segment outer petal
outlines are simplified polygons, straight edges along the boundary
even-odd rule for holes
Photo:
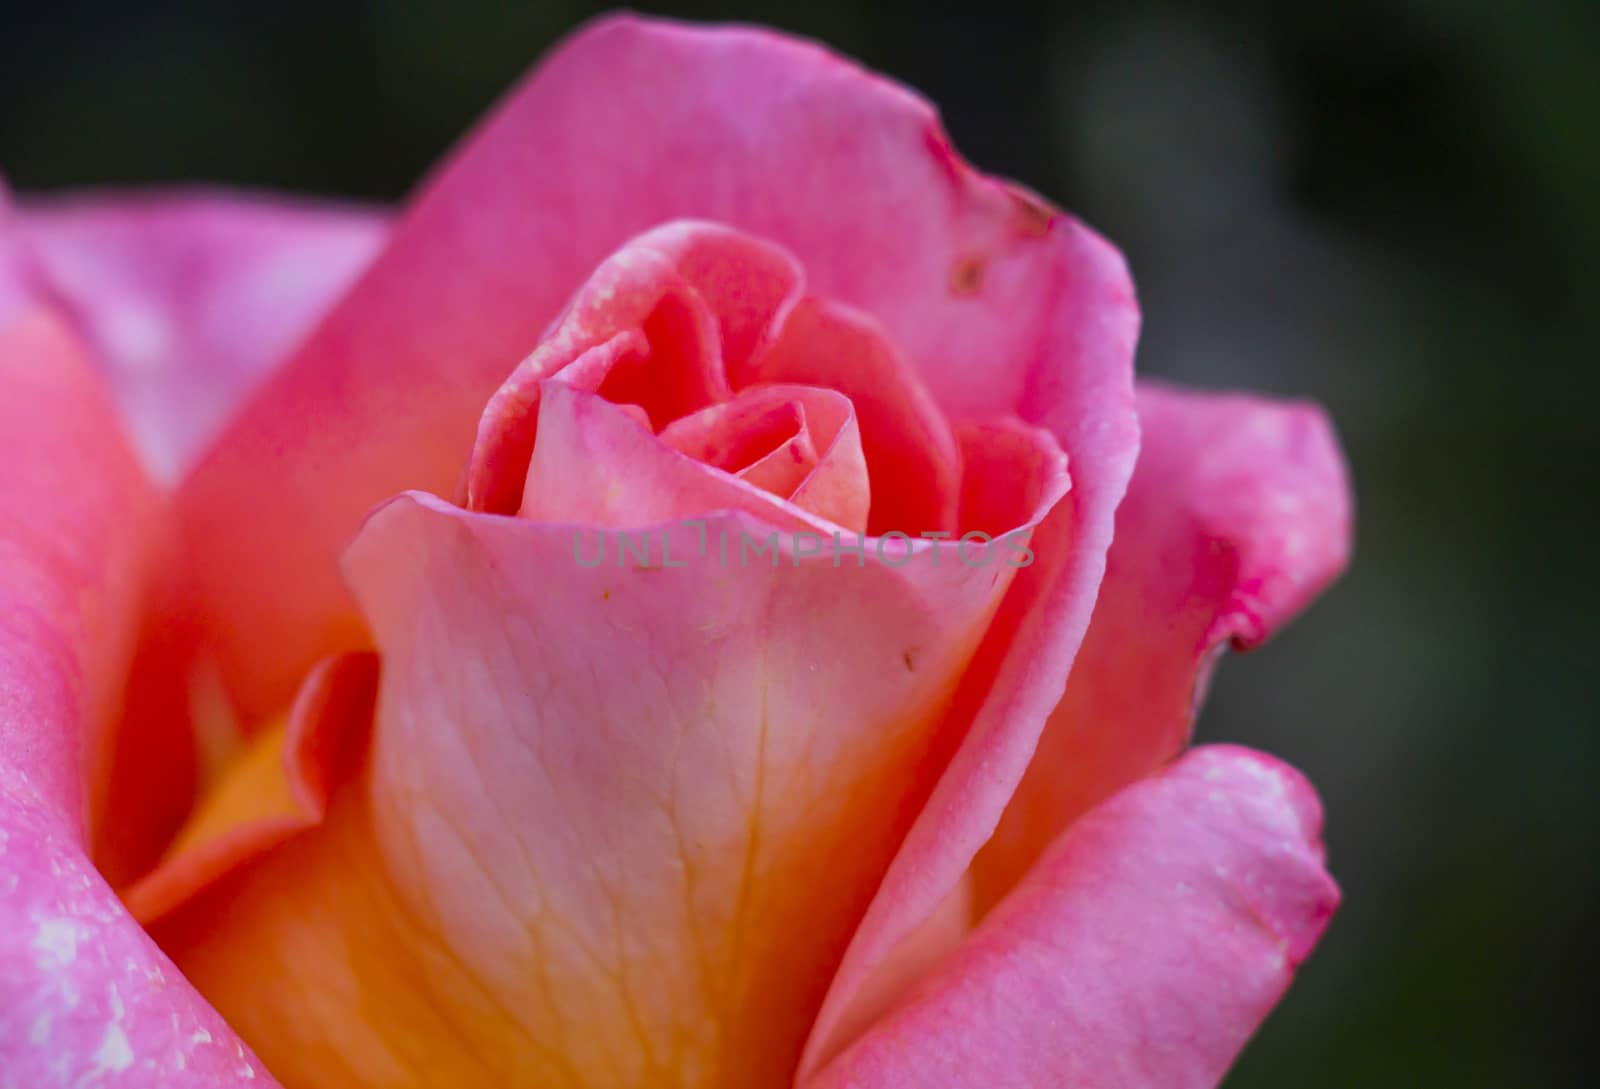
[[[1330,424],[1315,406],[1274,402],[1248,396],[1187,392],[1147,383],[1138,392],[1144,444],[1128,495],[1117,514],[1117,531],[1090,630],[1062,701],[1053,714],[1033,762],[998,831],[977,862],[977,910],[986,910],[1015,883],[1049,842],[1076,817],[1170,758],[1186,743],[1209,672],[1227,641],[1242,649],[1255,645],[1300,609],[1344,568],[1351,545],[1350,487]]]
[[[375,253],[387,227],[377,212],[275,198],[197,191],[55,197],[28,202],[0,226],[0,297],[5,293],[8,247],[16,281],[70,319],[90,346],[150,469],[160,478],[175,479],[265,373],[298,340]],[[178,587],[178,564],[167,562],[168,581],[152,591],[122,723],[96,744],[91,771],[92,854],[102,873],[119,886],[150,865],[190,802],[195,772],[190,715],[198,707],[186,685],[193,632]],[[222,699],[205,701],[222,712]]]
[[[786,246],[804,264],[816,293],[856,306],[880,320],[944,406],[962,416],[1018,411],[1039,381],[1029,368],[1062,361],[1079,339],[1129,336],[1131,299],[1067,336],[1060,355],[1042,361],[1037,350],[1062,293],[1081,290],[1059,279],[1061,251],[1098,246],[1077,224],[972,171],[954,156],[925,101],[814,46],[750,29],[702,29],[617,17],[582,30],[524,83],[428,185],[366,277],[274,379],[189,482],[182,501],[202,610],[212,623],[223,673],[249,712],[281,707],[306,668],[324,652],[365,640],[334,560],[370,506],[408,486],[448,495],[466,458],[483,404],[598,262],[632,235],[671,218],[698,217],[726,222]]]
[[[0,178],[0,331],[41,303],[42,296],[36,270],[32,266],[16,225],[16,213],[10,202],[3,178]]]
[[[21,212],[19,229],[53,295],[98,352],[114,394],[148,464],[159,478],[175,481],[275,362],[280,361],[371,260],[386,234],[385,218],[375,211],[275,198],[196,191],[73,196],[34,201]]]
[[[73,832],[82,832],[85,795],[82,784],[88,735],[101,729],[114,715],[149,557],[156,499],[128,453],[113,413],[88,368],[83,348],[58,321],[38,310],[0,330],[0,535],[0,591],[6,595],[0,609],[1,697],[7,701],[0,722],[0,764],[18,777],[10,783],[70,821]]]
[[[199,999],[119,904],[85,857],[81,777],[85,738],[109,720],[129,654],[154,500],[79,347],[57,322],[34,315],[0,330],[0,732],[0,1085],[30,1089],[93,1085],[137,1087],[216,1087],[249,1081],[259,1070],[214,1011]]]
[[[1337,904],[1338,892],[1322,865],[1320,808],[1310,787],[1291,768],[1248,750],[1221,747],[1196,749],[1162,774],[1119,793],[1072,826],[934,978],[804,1088],[927,1089],[945,1086],[996,1089],[1208,1089],[1216,1085],[1311,949]]]

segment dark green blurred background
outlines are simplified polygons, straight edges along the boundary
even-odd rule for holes
[[[762,21],[814,35],[918,87],[940,104],[956,143],[980,167],[1021,178],[1109,234],[1129,255],[1146,313],[1143,373],[1318,398],[1332,409],[1352,460],[1360,507],[1356,566],[1339,588],[1268,648],[1224,666],[1199,734],[1264,746],[1305,768],[1325,794],[1332,862],[1348,898],[1327,939],[1229,1081],[1229,1088],[1586,1086],[1600,882],[1593,804],[1600,742],[1594,713],[1595,353],[1600,324],[1600,4],[1575,0],[1506,3],[1418,0],[1326,6],[1130,0],[1015,6],[997,1],[964,8],[806,3],[672,6],[672,13]],[[393,201],[587,6],[280,4],[270,9],[107,3],[8,6],[0,14],[0,165],[19,189],[199,179]]]

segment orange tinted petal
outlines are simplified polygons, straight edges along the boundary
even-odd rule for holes
[[[935,769],[927,759],[956,683],[1006,582],[1006,569],[932,561],[930,542],[905,567],[833,565],[830,559],[620,569],[576,565],[570,528],[465,512],[422,496],[406,496],[376,513],[349,556],[351,573],[385,657],[369,773],[338,796],[326,822],[245,867],[155,926],[177,961],[289,1085],[447,1085],[501,1078],[508,1084],[767,1086],[788,1077],[835,965]],[[743,515],[706,517],[707,536],[764,529]],[[673,555],[694,557],[694,530],[678,526]]]
[[[356,770],[369,733],[377,667],[375,654],[354,653],[327,658],[312,671],[291,710],[253,737],[202,800],[157,867],[128,890],[123,898],[137,918],[147,923],[160,918],[209,885],[273,847],[323,821],[331,791]]]

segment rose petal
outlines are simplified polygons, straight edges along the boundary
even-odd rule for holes
[[[827,538],[835,528],[753,483],[693,460],[667,445],[614,404],[557,381],[549,381],[540,399],[540,439],[527,472],[526,487],[519,513],[522,518],[584,527],[582,537],[606,529],[624,531],[646,525],[731,510],[743,510],[787,533],[808,532]]]
[[[1000,420],[980,425],[967,423],[956,431],[959,461],[963,468],[963,487],[960,497],[961,525],[974,527],[957,540],[958,559],[1000,556],[1009,564],[1029,565],[1037,560],[1031,534],[1006,533],[1006,528],[1025,523],[1017,511],[1034,509],[1050,477],[1049,467],[1060,453],[1049,433],[1014,420]],[[970,873],[948,893],[930,917],[906,935],[856,982],[843,1012],[833,1012],[836,1022],[829,1034],[833,1050],[856,1036],[905,990],[955,946],[971,928],[974,885]],[[1060,542],[1052,540],[1051,551]]]
[[[145,627],[134,640],[139,645],[123,698],[124,715],[95,713],[89,721],[81,772],[75,768],[70,779],[87,785],[82,811],[87,815],[90,855],[113,882],[143,863],[177,824],[192,795],[195,763],[182,694],[156,697],[169,639],[155,622],[155,607],[168,589],[164,580],[173,541],[146,517],[116,531],[129,533],[148,554],[140,565],[150,569],[149,585],[140,587],[145,600],[125,608],[144,615]],[[31,334],[21,334],[14,350],[67,355],[75,360],[87,347],[67,340],[59,294],[48,281],[21,227],[20,216],[0,182],[0,332],[31,316]],[[23,374],[5,395],[24,405],[32,378]],[[128,494],[149,503],[148,489],[141,477]],[[104,442],[117,442],[120,431],[114,418]],[[90,395],[98,404],[99,390]]]
[[[146,925],[166,915],[199,892],[283,842],[325,820],[330,794],[360,768],[370,727],[377,672],[377,657],[369,653],[351,653],[328,658],[313,670],[281,728],[261,732],[202,801],[157,868],[144,875],[122,895],[131,913]]]
[[[1209,671],[1226,641],[1241,649],[1253,646],[1297,612],[1344,568],[1350,549],[1350,490],[1336,440],[1325,416],[1315,407],[1243,396],[1188,392],[1147,383],[1138,392],[1144,445],[1128,495],[1117,513],[1117,532],[1090,630],[1062,702],[1053,714],[1029,770],[996,835],[976,863],[979,912],[1003,896],[1049,842],[1077,816],[1166,761],[1186,743]]]
[[[768,532],[745,514],[707,516],[701,526],[665,526],[686,566],[575,562],[572,526],[468,513],[416,494],[381,508],[351,550],[348,571],[375,630],[384,661],[369,774],[323,828],[298,838],[157,926],[179,963],[289,1081],[375,1084],[399,1070],[419,1084],[460,1084],[479,1063],[520,1085],[562,1078],[632,1085],[656,1067],[721,1071],[730,1084],[776,1085],[791,1071],[838,957],[913,812],[904,804],[936,770],[923,762],[957,680],[1007,582],[1003,565],[969,566],[921,541],[903,566],[791,554],[718,563],[715,541]],[[564,398],[579,398],[701,474],[711,472],[666,449],[604,401],[553,382],[543,398],[542,449]]]
[[[912,988],[948,957],[973,930],[972,879],[968,876],[963,878],[927,919],[897,944],[892,951],[877,964],[856,990],[833,1030],[833,1038],[851,1042],[897,1005]]]
[[[1037,508],[1044,498],[1042,491],[1048,484],[1060,450],[1049,430],[1026,424],[1014,418],[1002,418],[979,424],[964,424],[954,435],[963,472],[959,497],[959,525],[963,536],[999,536],[1027,521],[1027,512]]]
[[[1139,444],[1130,375],[1139,317],[1125,265],[1111,245],[1072,222],[1056,218],[1043,229],[1051,263],[1044,284],[1050,322],[1031,345],[1013,358],[1024,370],[1024,400],[1016,414],[1024,423],[1049,434],[1070,459],[1073,491],[1035,527],[1028,544],[1035,562],[1019,571],[956,697],[956,715],[965,728],[947,739],[948,766],[905,841],[854,938],[814,1028],[800,1072],[809,1074],[849,1040],[839,1029],[876,970],[949,899],[981,846],[989,839],[1034,752],[1046,718],[1059,700],[1094,602],[1112,535],[1113,514],[1126,485]],[[997,462],[972,450],[976,473],[988,473]],[[1004,458],[1005,443],[988,448]],[[1013,482],[1006,491],[1027,491]],[[970,440],[981,432],[962,429]]]
[[[272,1084],[214,1011],[199,998],[127,913],[84,855],[84,743],[109,723],[130,652],[155,507],[154,496],[118,428],[114,409],[98,386],[81,345],[54,319],[35,313],[0,329],[0,568],[0,1069],[8,1084],[49,1089],[90,1084],[146,1089]]]
[[[196,191],[73,195],[32,201],[21,213],[19,228],[54,296],[96,350],[114,394],[151,470],[161,479],[175,482],[274,362],[295,345],[376,254],[386,232],[385,217],[372,210],[221,192]]]
[[[47,303],[78,327],[146,455],[146,464],[171,477],[260,374],[296,338],[376,247],[384,227],[377,213],[218,192],[58,196],[11,209],[0,192],[0,292],[26,304]],[[182,576],[174,540],[159,545],[172,553],[157,563],[120,720],[90,745],[91,855],[105,877],[118,885],[144,872],[174,830],[192,800],[197,768],[190,711],[221,700],[197,700],[186,682],[194,632],[175,588]]]
[[[802,406],[789,398],[745,397],[709,407],[670,423],[658,437],[667,445],[698,462],[738,475],[775,495],[785,498],[816,465],[818,456]]]
[[[803,386],[773,385],[745,389],[735,399],[674,422],[661,432],[661,440],[695,459],[722,468],[824,520],[859,534],[866,532],[871,499],[867,463],[852,401],[836,391]]]
[[[208,621],[222,671],[248,714],[279,709],[309,665],[327,651],[364,644],[365,638],[334,561],[370,506],[408,486],[449,494],[467,454],[482,406],[594,267],[629,237],[672,218],[695,217],[724,222],[785,246],[805,265],[814,291],[875,316],[945,410],[974,419],[1023,409],[1039,379],[1029,375],[1061,294],[1080,290],[1059,280],[1059,251],[1096,244],[1072,220],[972,171],[952,153],[930,106],[915,95],[809,44],[746,28],[705,29],[619,16],[579,32],[520,86],[428,184],[366,276],[267,386],[186,485],[183,502],[199,611]],[[1085,329],[1067,332],[1062,359],[1084,338],[1132,339],[1125,277],[1117,316],[1090,315]],[[1107,405],[1108,428],[1123,430],[1120,405]]]
[[[961,469],[956,445],[943,413],[916,372],[896,350],[881,327],[867,315],[838,304],[811,297],[800,301],[785,317],[773,341],[744,368],[730,370],[738,388],[753,381],[799,383],[838,390],[850,398],[859,419],[873,502],[869,524],[874,535],[893,530],[912,533],[954,530]]]
[[[5,852],[0,873],[0,1073],[26,1089],[73,1089],[88,1085],[124,1089],[206,1089],[248,1084],[257,1089],[276,1089],[277,1084],[214,1009],[204,1001],[124,908],[89,862],[69,820],[0,789],[0,840]]]
[[[1238,748],[1195,749],[1171,768],[1112,797],[1073,825],[934,977],[821,1073],[805,1089],[983,1086],[987,1089],[1044,1089],[1067,1085],[1105,1089],[1208,1089],[1216,1085],[1288,984],[1294,970],[1314,945],[1338,902],[1338,891],[1322,866],[1320,807],[1311,788],[1297,773],[1270,758]]]
[[[83,346],[52,316],[38,310],[0,330],[0,444],[0,550],[0,576],[6,597],[0,609],[0,648],[8,658],[0,695],[14,702],[0,719],[0,762],[16,770],[30,784],[27,793],[71,821],[70,829],[82,833],[86,800],[82,782],[92,749],[115,716],[150,559],[157,508],[154,493],[128,452],[111,407],[89,370]]]

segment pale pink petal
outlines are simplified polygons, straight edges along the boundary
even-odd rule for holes
[[[1062,703],[1054,713],[1027,775],[996,836],[977,861],[979,912],[1004,895],[1048,843],[1077,816],[1170,758],[1185,744],[1210,670],[1227,642],[1241,649],[1253,646],[1297,612],[1345,567],[1351,543],[1350,488],[1336,439],[1325,416],[1315,406],[1270,401],[1250,396],[1188,392],[1147,383],[1138,390],[1143,446],[1130,489],[1117,515],[1117,531],[1094,617]]]
[[[1339,899],[1322,863],[1320,807],[1311,788],[1297,773],[1269,757],[1233,747],[1197,748],[1170,768],[1115,795],[1073,825],[939,971],[803,1089],[966,1089],[1213,1089],[1318,940]]]
[[[620,16],[581,30],[519,87],[426,186],[365,278],[276,376],[190,480],[182,498],[201,612],[213,627],[219,664],[247,711],[281,707],[304,671],[320,654],[365,640],[351,601],[338,582],[335,558],[371,505],[408,486],[451,495],[484,404],[596,265],[631,236],[670,219],[693,216],[727,223],[783,245],[805,265],[812,290],[874,316],[941,405],[958,416],[980,418],[1068,399],[1036,394],[1049,383],[1126,384],[1126,359],[1135,322],[1130,289],[1114,255],[1075,221],[971,170],[952,152],[929,105],[912,93],[810,44],[746,28],[703,29]],[[1094,427],[1128,438],[1126,392],[1112,388],[1093,407]],[[1090,554],[1104,545],[1100,526],[1121,487],[1113,467],[1080,537]],[[1116,380],[1092,366],[1078,367],[1086,343],[1121,343]],[[1078,328],[1059,324],[1068,310],[1082,320]],[[1072,269],[1072,254],[1099,255]],[[1062,631],[1074,643],[1071,609]],[[1041,376],[1082,369],[1095,375]]]
[[[373,210],[270,197],[198,190],[136,193],[111,192],[37,198],[23,205],[19,228],[57,305],[69,313],[97,352],[107,380],[149,466],[161,480],[176,481],[274,363],[294,346],[377,253],[387,230],[384,216]]]
[[[404,893],[438,912],[452,948],[544,1018],[569,1018],[578,1053],[613,1048],[634,994],[646,1057],[686,1030],[696,1040],[683,1063],[718,1064],[731,1084],[764,1084],[793,1069],[810,1020],[853,928],[905,829],[907,800],[925,792],[926,758],[960,674],[1011,571],[997,562],[974,568],[921,551],[900,568],[820,554],[800,558],[785,534],[779,564],[735,557],[734,536],[764,537],[765,526],[745,518],[706,517],[704,554],[697,527],[673,527],[673,554],[690,559],[687,569],[576,565],[571,528],[482,519],[403,500],[375,518],[352,552],[350,572],[386,656],[372,774],[380,845]],[[484,912],[481,891],[445,904],[431,889],[479,889],[487,880],[536,912]],[[554,987],[528,988],[540,960]],[[411,812],[406,799],[426,794],[430,814]],[[460,861],[454,836],[474,845],[471,862]],[[443,645],[465,666],[440,669]],[[511,940],[531,927],[542,941]],[[622,1051],[612,1062],[648,1061]]]
[[[131,651],[156,499],[80,346],[59,322],[38,312],[0,328],[0,604],[0,1080],[29,1089],[62,1089],[90,1085],[136,1089],[272,1085],[270,1078],[131,918],[85,856],[85,748],[110,721]]]

